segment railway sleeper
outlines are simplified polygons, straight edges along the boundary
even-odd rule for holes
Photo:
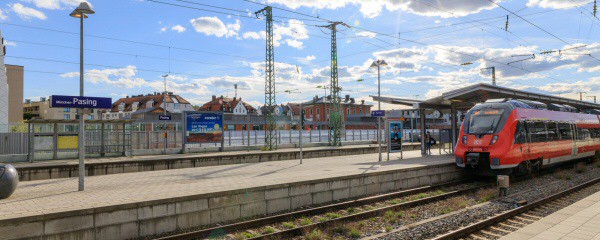
[[[529,225],[522,222],[520,222],[510,219],[508,219],[507,222],[511,223],[511,224],[519,227],[520,228],[525,227],[523,226]]]
[[[469,237],[473,239],[480,240],[488,240],[488,238],[485,238],[485,237],[474,234],[470,234]]]
[[[501,238],[502,236],[492,232],[491,231],[481,230],[480,232],[485,235],[491,236],[497,238]]]
[[[506,230],[498,227],[492,226],[490,228],[495,231],[500,232],[501,232],[505,235],[506,235],[513,232],[513,231]]]
[[[519,216],[515,216],[514,218],[527,223],[529,224],[535,222],[534,220],[529,219]]]
[[[521,228],[521,227],[513,225],[510,225],[506,223],[498,223],[498,225],[503,227],[506,228],[511,229],[515,229],[512,231],[515,231]]]
[[[520,215],[524,216],[538,220],[542,218],[543,218],[543,217],[535,215],[533,215],[530,213],[524,213]]]

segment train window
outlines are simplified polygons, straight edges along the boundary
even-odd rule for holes
[[[559,140],[559,137],[557,128],[557,124],[554,122],[548,122],[547,125],[548,142],[549,141],[555,141]]]
[[[580,140],[589,140],[590,138],[590,131],[587,129],[578,129],[577,139]]]
[[[526,143],[526,138],[527,136],[525,127],[524,122],[518,122],[515,133],[515,144],[519,144]]]
[[[572,132],[571,129],[570,124],[566,123],[560,123],[558,124],[559,130],[559,132],[562,140],[573,140]]]
[[[599,139],[600,137],[600,129],[596,128],[594,129],[588,129],[590,130],[591,138],[594,139]]]
[[[529,133],[531,141],[532,142],[542,142],[546,141],[547,137],[546,134],[546,128],[544,123],[542,122],[528,122],[527,125],[527,129]]]

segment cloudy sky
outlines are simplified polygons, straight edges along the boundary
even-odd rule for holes
[[[319,85],[329,85],[330,65],[330,31],[318,26],[327,25],[327,20],[345,22],[349,27],[338,26],[338,57],[340,84],[343,88],[342,95],[350,94],[358,99],[366,99],[377,92],[377,74],[369,66],[375,59],[383,59],[390,64],[382,69],[382,94],[411,98],[428,98],[445,91],[479,82],[491,82],[490,73],[480,69],[495,66],[498,85],[576,98],[581,90],[591,97],[600,93],[600,20],[592,15],[594,0],[338,0],[334,1],[312,0],[228,0],[90,0],[96,13],[86,20],[86,96],[110,96],[115,100],[123,96],[163,91],[162,75],[169,74],[167,87],[195,104],[206,102],[213,95],[234,96],[234,83],[239,85],[239,96],[256,106],[264,103],[265,20],[253,14],[265,4],[273,5],[277,100],[278,104],[325,94]],[[80,0],[4,0],[0,5],[0,26],[7,45],[7,63],[25,66],[25,97],[34,99],[54,94],[78,94],[79,28],[78,20],[68,16]],[[284,90],[295,90],[302,93],[288,94]]]

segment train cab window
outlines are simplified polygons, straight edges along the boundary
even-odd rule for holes
[[[573,137],[570,124],[566,123],[560,123],[558,124],[561,140],[573,140]]]
[[[545,123],[543,122],[528,122],[527,125],[527,129],[529,133],[531,141],[532,142],[542,142],[546,141],[547,137],[546,134],[546,130]]]
[[[524,122],[518,122],[515,133],[515,144],[521,144],[526,143],[527,134]]]
[[[547,134],[548,136],[547,141],[555,141],[559,140],[557,125],[555,122],[548,122],[546,126],[547,126]]]

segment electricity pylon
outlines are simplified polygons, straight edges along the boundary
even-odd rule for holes
[[[338,76],[337,51],[336,34],[337,30],[336,29],[338,24],[343,26],[350,27],[350,26],[342,22],[333,22],[329,25],[324,26],[320,26],[331,30],[331,76],[330,87],[331,91],[332,101],[333,110],[330,116],[330,127],[329,131],[332,132],[330,140],[330,146],[341,146],[341,142],[343,123],[344,119],[343,114],[341,110],[341,103],[340,92],[341,88],[339,87]]]
[[[276,107],[275,76],[273,32],[273,24],[272,7],[268,6],[254,13],[257,15],[262,13],[266,18],[266,50],[265,73],[265,122],[266,120],[265,129],[265,146],[267,150],[272,150],[277,147],[276,130],[275,132],[276,122],[273,109]]]

